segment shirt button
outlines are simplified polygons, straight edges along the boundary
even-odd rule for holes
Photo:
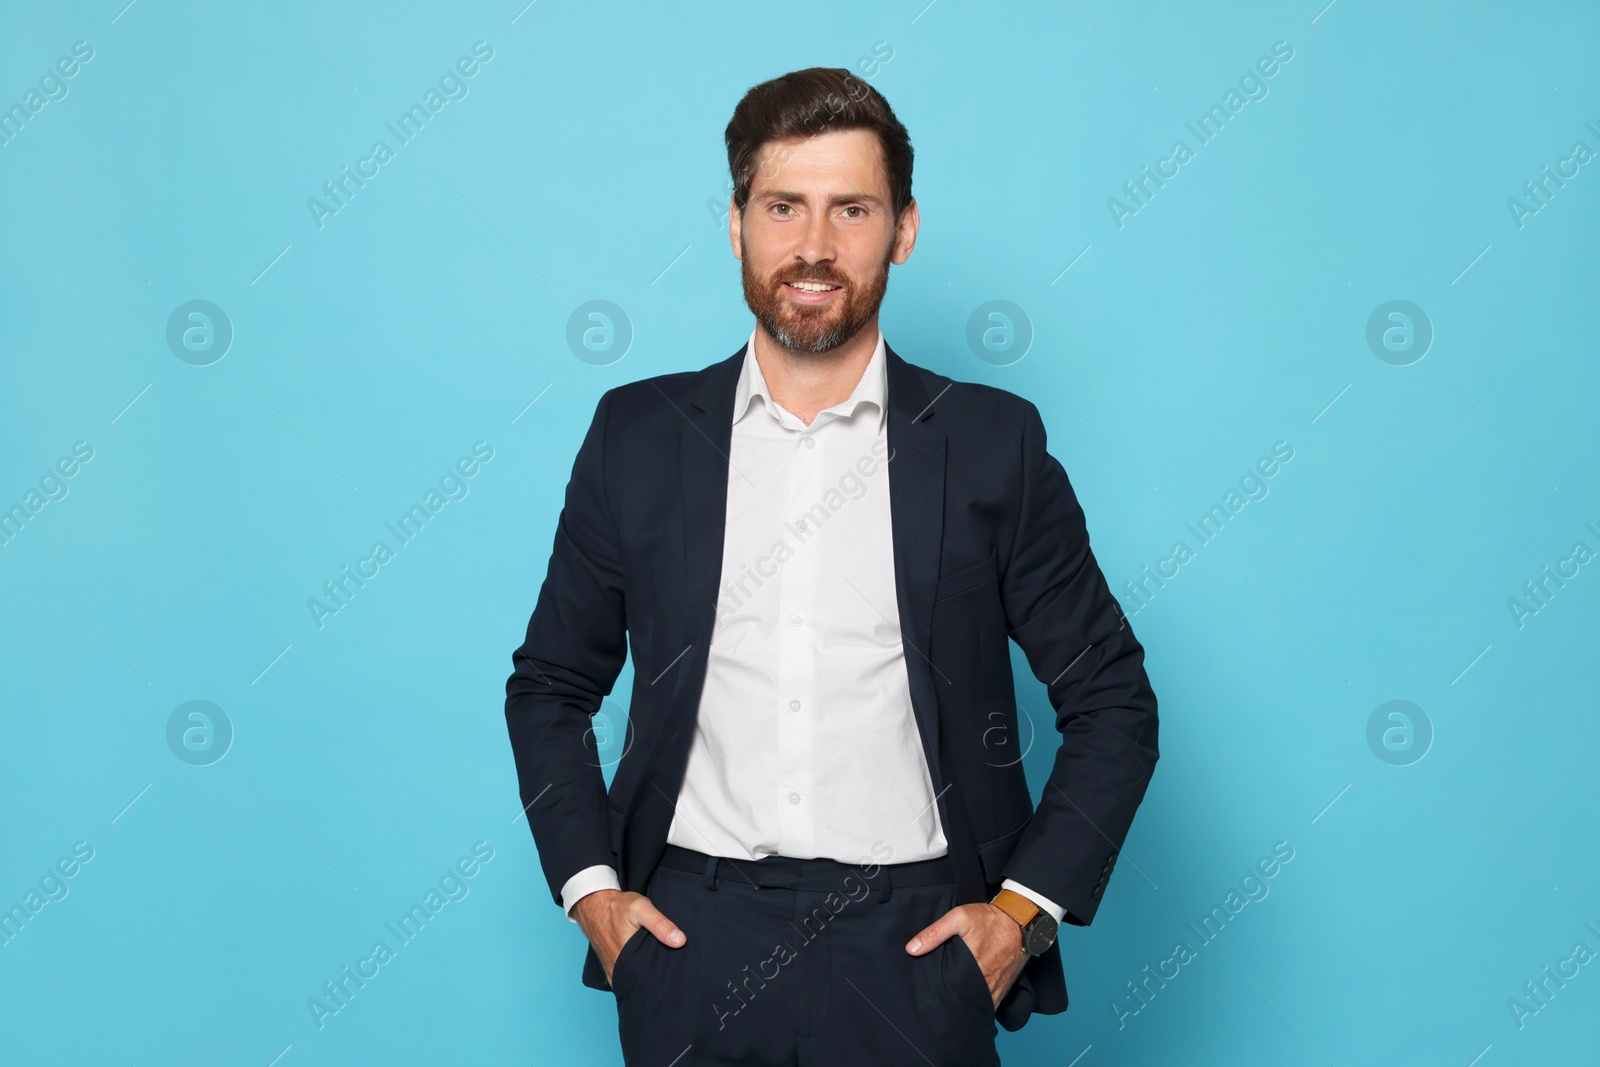
[[[802,706],[800,700],[790,700],[789,707],[792,712],[799,712]]]
[[[810,436],[802,437],[802,440],[805,448],[814,448],[817,446],[814,438]]]
[[[796,792],[791,792],[789,795],[789,802],[793,805],[798,805],[801,800],[800,794]]]
[[[801,616],[797,614],[791,616],[792,625],[799,626],[803,624],[803,620]]]

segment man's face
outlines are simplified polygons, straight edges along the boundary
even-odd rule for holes
[[[890,263],[901,264],[912,254],[919,220],[914,201],[896,221],[879,140],[871,130],[845,130],[805,138],[767,143],[758,154],[745,211],[730,208],[730,238],[735,256],[741,260],[745,300],[763,327],[785,350],[818,354],[838,348],[874,320],[886,289]]]

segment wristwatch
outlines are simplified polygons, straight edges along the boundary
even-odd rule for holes
[[[1038,956],[1047,951],[1056,940],[1058,924],[1055,919],[1027,897],[1007,889],[1001,889],[990,902],[1015,920],[1022,929],[1024,950],[1031,956]]]

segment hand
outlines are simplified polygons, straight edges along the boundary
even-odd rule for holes
[[[908,953],[919,956],[927,953],[952,936],[960,936],[972,952],[989,986],[993,1006],[997,1007],[1023,969],[1029,957],[1024,949],[1021,928],[1013,918],[991,903],[983,902],[954,908],[913,937],[906,947]]]
[[[609,984],[617,957],[624,944],[637,928],[644,927],[648,936],[654,936],[664,944],[674,948],[682,947],[686,942],[686,934],[654,907],[648,898],[638,893],[607,889],[587,894],[573,905],[572,914],[597,953]]]

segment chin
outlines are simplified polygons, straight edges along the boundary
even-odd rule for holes
[[[790,351],[818,355],[822,355],[841,346],[853,337],[853,333],[848,334],[837,326],[820,330],[810,326],[803,331],[784,326],[773,330],[769,325],[768,332],[784,348]]]

